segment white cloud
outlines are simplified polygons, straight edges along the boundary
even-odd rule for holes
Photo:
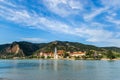
[[[86,37],[86,40],[90,42],[103,42],[109,39],[113,36],[113,33],[102,29],[95,29],[83,28],[79,28],[77,29],[76,30],[76,34],[82,34],[82,37]],[[104,36],[104,34],[105,34],[105,35]]]
[[[97,43],[96,42],[102,43],[103,42],[110,43],[114,45],[117,45],[115,44],[120,43],[119,41],[120,39],[114,36],[118,34],[107,30],[105,30],[102,28],[90,28],[95,25],[98,26],[102,26],[102,24],[100,23],[92,23],[89,25],[84,25],[86,23],[83,23],[83,25],[84,26],[78,25],[78,27],[76,27],[69,25],[68,24],[58,20],[52,19],[49,17],[40,16],[38,13],[32,12],[27,11],[29,10],[23,9],[14,9],[4,6],[0,5],[0,17],[1,17],[7,20],[24,25],[27,27],[33,28],[40,29],[47,31],[58,33],[71,35],[80,37],[86,39],[86,41]],[[72,13],[68,11],[67,10],[67,9],[62,8],[62,10],[59,10],[58,7],[59,7],[61,3],[65,5],[68,4],[66,5],[72,6],[71,9],[76,9],[80,8],[81,10],[81,7],[78,7],[71,3],[68,3],[67,0],[49,0],[52,1],[52,2],[48,4],[52,10],[53,9],[55,8],[55,11],[59,11],[56,13],[59,14],[58,12],[60,12],[60,16],[62,14],[68,15]],[[109,8],[101,8],[92,13],[87,16],[86,15],[86,19],[92,19],[96,16],[102,13],[102,12],[107,10]],[[34,42],[43,42],[46,40],[39,38],[22,38],[22,40],[24,40]],[[48,0],[46,1],[50,2]],[[76,4],[78,5],[77,2]]]
[[[104,22],[105,21],[109,23],[111,23],[111,25],[112,25],[114,29],[120,29],[120,21],[119,16],[120,4],[120,0],[103,0],[105,1],[101,0],[102,4],[106,7],[108,7],[108,10],[106,11],[107,13],[104,18]]]
[[[106,37],[107,37],[110,36],[107,34],[111,34],[110,33],[103,30],[98,30],[94,29],[84,28],[85,26],[81,28],[82,27],[78,28],[74,28],[69,25],[56,20],[53,20],[48,18],[42,17],[37,14],[29,13],[28,11],[24,10],[20,11],[22,10],[18,11],[20,10],[15,11],[17,10],[13,10],[5,8],[3,9],[6,9],[7,13],[8,11],[9,13],[5,15],[6,14],[2,14],[4,18],[5,18],[12,21],[17,22],[15,23],[20,23],[24,25],[30,26],[38,29],[42,29],[48,31],[54,31],[54,32],[66,34],[73,35],[85,38],[87,38],[87,41],[93,41],[91,42],[102,41],[98,38],[104,37],[102,39],[104,38],[106,41]],[[103,32],[104,33],[106,33],[106,36],[104,35],[103,37]]]
[[[63,17],[68,16],[72,14],[76,14],[79,13],[75,10],[83,10],[83,7],[81,3],[79,2],[81,1],[75,0],[44,0],[44,3],[47,8],[54,13],[59,15]]]
[[[0,4],[2,4],[13,7],[15,7],[17,6],[8,0],[0,0]]]
[[[101,0],[101,1],[104,6],[106,6],[117,9],[120,8],[120,0]]]
[[[84,20],[87,21],[94,19],[94,18],[100,14],[105,12],[106,10],[107,12],[108,7],[104,7],[104,8],[95,9],[91,11],[92,12],[84,15]]]
[[[21,38],[21,40],[26,41],[38,43],[40,42],[40,43],[48,41],[46,39],[38,38]]]
[[[75,29],[68,25],[55,20],[52,20],[44,17],[38,16],[40,15],[30,13],[25,10],[19,11],[20,10],[15,11],[17,10],[12,10],[8,8],[3,8],[6,10],[4,11],[10,12],[5,15],[8,15],[6,16],[8,17],[4,16],[5,14],[2,14],[3,16],[4,17],[8,19],[9,20],[14,21],[20,23],[22,23],[29,26],[33,26],[37,28],[44,29],[46,29],[56,31],[61,31],[62,33],[66,33],[70,34],[78,33],[78,28],[75,28]],[[83,28],[79,28],[79,33],[85,33],[86,30],[86,33],[90,33],[89,32],[88,30],[84,28],[83,30]],[[93,30],[92,30],[93,33],[95,31]],[[39,26],[42,25],[44,26]],[[90,31],[91,33],[91,29]],[[75,34],[77,35],[79,34]]]
[[[120,20],[114,18],[114,16],[106,16],[107,21],[108,21],[116,25],[116,26],[120,26]]]
[[[69,6],[73,9],[83,10],[83,5],[79,2],[81,1],[75,0],[69,0],[68,3]]]

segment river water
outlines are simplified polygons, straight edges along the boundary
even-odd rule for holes
[[[0,80],[120,80],[120,61],[109,61],[85,60],[0,60]]]

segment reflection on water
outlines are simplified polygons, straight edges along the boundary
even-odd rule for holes
[[[119,80],[120,78],[119,73],[120,75],[120,61],[90,61],[78,60],[74,61],[68,60],[0,60],[0,80],[114,80]]]

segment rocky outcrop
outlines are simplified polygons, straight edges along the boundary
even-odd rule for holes
[[[18,44],[14,42],[9,46],[0,51],[0,56],[3,57],[11,57],[9,58],[14,57],[24,57],[24,53],[23,52],[21,48],[20,50],[19,44]]]
[[[14,43],[7,45],[9,44],[5,45],[7,44],[3,45],[0,45],[0,57],[4,58],[8,58],[19,57],[24,57],[33,55],[36,51],[37,50],[41,48],[43,45],[44,47],[44,43],[39,44],[33,43],[22,41],[20,42],[12,42]]]
[[[18,44],[14,44],[16,45],[12,45],[5,50],[9,53],[15,53],[16,54],[20,52],[20,49]]]
[[[22,57],[29,57],[29,56],[31,57],[33,55],[37,55],[37,53],[39,54],[41,52],[48,53],[52,52],[53,54],[54,50],[55,46],[56,46],[58,50],[63,50],[67,52],[71,52],[82,51],[86,51],[90,52],[88,51],[93,50],[100,52],[101,53],[105,52],[109,50],[111,50],[115,52],[120,53],[120,48],[116,47],[98,47],[91,45],[87,45],[80,43],[76,42],[60,41],[55,41],[47,43],[32,43],[24,41],[19,41],[21,42],[14,42],[10,44],[6,44],[0,45],[0,59],[2,56],[2,58],[6,57],[5,58]]]

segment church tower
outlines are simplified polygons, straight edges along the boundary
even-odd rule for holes
[[[57,48],[58,47],[55,47],[54,54],[54,59],[58,59]]]

